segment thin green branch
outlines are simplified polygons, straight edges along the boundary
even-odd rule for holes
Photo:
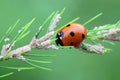
[[[104,13],[100,13],[98,14],[89,20],[83,24],[84,26],[96,19],[102,15]]]
[[[34,17],[32,20],[23,27],[24,28],[20,35],[17,37],[16,41],[22,40],[21,39],[21,38],[25,33],[26,35],[26,32],[34,21],[35,19]]]
[[[39,28],[39,29],[36,36],[38,37],[40,34],[41,30],[42,30],[44,25],[47,23],[48,23],[48,21],[52,18],[55,13],[54,11],[53,13],[48,16],[43,23]]]
[[[7,53],[7,54],[3,56],[1,60],[6,60],[10,58],[11,55],[12,57],[12,54],[11,53]]]
[[[48,71],[52,71],[52,69],[40,66],[34,64],[28,61],[25,62],[30,65],[39,69],[48,70]]]
[[[18,23],[19,23],[20,20],[18,19],[13,26],[10,26],[6,32],[4,36],[3,35],[1,39],[0,40],[0,44],[5,38],[5,37],[9,36],[13,31]]]
[[[48,63],[53,63],[49,61],[43,61],[30,59],[27,58],[28,61],[30,61],[34,62],[47,64]]]
[[[88,39],[97,39],[101,38],[105,36],[104,34],[96,34],[99,32],[104,30],[108,30],[113,29],[118,27],[118,21],[116,24],[112,24],[112,25],[109,24],[102,27],[98,27],[95,29],[89,30],[87,36]],[[117,26],[116,27],[116,25],[117,25]]]
[[[34,17],[33,19],[22,28],[20,32],[18,30],[18,34],[12,39],[11,43],[12,45],[14,41],[18,41],[22,39],[21,37],[23,37],[23,35],[26,35],[26,32],[31,25],[35,19]],[[27,32],[27,34],[28,34],[28,33]]]
[[[27,32],[23,34],[20,38],[16,40],[16,42],[23,39],[25,37],[31,32],[29,31],[27,31]]]
[[[64,12],[66,8],[63,8],[60,13],[61,16]]]
[[[11,27],[11,29],[7,32],[9,36],[11,33],[12,33],[16,26],[20,21],[20,19],[18,19],[14,25],[15,26]]]
[[[36,67],[14,67],[4,66],[0,66],[1,68],[12,69],[19,71],[26,70],[36,69],[34,68]]]
[[[14,72],[12,72],[2,75],[0,75],[0,79],[6,77],[14,74]]]
[[[50,57],[59,56],[61,54],[23,54],[26,56],[39,57]]]

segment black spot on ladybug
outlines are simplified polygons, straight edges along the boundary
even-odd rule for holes
[[[70,42],[70,45],[73,45],[74,43],[75,42]]]
[[[65,26],[68,27],[71,25],[69,24],[67,25]]]
[[[85,37],[85,35],[83,33],[82,36],[83,40]]]
[[[75,33],[72,31],[71,30],[70,34],[73,38],[74,37]]]

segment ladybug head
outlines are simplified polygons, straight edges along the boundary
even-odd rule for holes
[[[62,40],[61,40],[64,35],[64,33],[63,32],[59,32],[56,36],[56,38],[57,38],[55,42],[56,42],[57,46],[60,46],[58,45],[63,46],[64,46]]]

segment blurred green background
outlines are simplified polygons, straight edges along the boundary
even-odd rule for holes
[[[18,45],[15,47],[21,46],[28,43],[31,39],[34,34],[37,30],[38,28],[49,15],[54,11],[61,10],[65,7],[66,9],[63,15],[61,20],[58,24],[58,27],[60,27],[69,21],[77,17],[80,17],[80,20],[77,22],[83,23],[90,19],[92,17],[101,12],[103,12],[103,15],[94,21],[87,25],[85,26],[88,28],[92,28],[96,26],[99,26],[110,23],[111,24],[116,23],[119,19],[120,21],[120,0],[0,0],[0,36],[2,36],[4,32],[8,29],[10,25],[12,25],[16,22],[17,18],[21,20],[15,32],[14,33],[28,22],[33,18],[35,17],[36,18],[35,22],[31,25],[31,32],[28,37],[27,37],[20,41]],[[51,54],[54,53],[61,54],[60,56],[52,57],[43,57],[35,58],[33,59],[42,60],[48,60],[53,62],[54,63],[45,65],[45,66],[49,67],[53,69],[53,71],[48,71],[36,69],[34,70],[16,72],[14,75],[1,79],[2,80],[27,80],[25,79],[32,80],[120,80],[120,47],[119,42],[114,42],[116,43],[115,45],[111,45],[105,44],[106,46],[107,47],[112,49],[112,51],[105,54],[104,55],[86,54],[81,51],[74,49],[62,49],[55,51],[50,49],[48,50],[34,50],[30,53],[38,53],[42,54],[47,53]],[[13,60],[3,61],[5,62],[0,62],[0,65],[15,66],[29,66],[23,62],[16,59],[11,59]],[[15,70],[9,70],[1,68],[0,69],[0,73],[1,75]],[[43,65],[44,67],[44,64],[39,64]],[[15,34],[11,35],[12,36]]]

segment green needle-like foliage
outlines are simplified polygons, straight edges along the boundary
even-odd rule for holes
[[[0,40],[0,44],[7,36],[11,35],[11,34],[15,28],[17,24],[18,24],[20,20],[18,19],[12,27],[11,25],[7,31],[6,32],[4,37],[3,35],[1,39]]]
[[[2,75],[0,75],[0,79],[6,77],[10,76],[14,74],[14,72],[12,72]]]
[[[53,62],[47,61],[43,61],[30,59],[27,58],[28,61],[40,63],[47,64],[47,63],[51,63]]]
[[[27,52],[29,51],[21,50],[21,51],[17,56],[14,52],[15,55],[13,55],[13,54],[9,52],[4,54],[1,56],[0,57],[0,61],[6,60],[14,57],[19,57],[19,56],[24,58],[25,55],[25,60],[22,60],[31,66],[33,67],[14,67],[4,66],[0,66],[0,68],[3,68],[12,70],[16,70],[18,73],[18,71],[27,70],[31,70],[37,68],[37,69],[41,69],[45,70],[52,71],[52,69],[45,67],[34,64],[35,63],[46,64],[53,63],[50,61],[46,61],[36,60],[32,59],[33,56],[34,57],[49,57],[58,56],[61,54],[20,54],[22,53]],[[96,50],[91,48],[91,46],[87,46],[87,43],[86,45],[87,40],[91,40],[95,44],[97,43],[96,40],[100,40],[106,35],[102,34],[96,34],[99,32],[105,30],[113,29],[118,27],[119,25],[120,27],[120,22],[119,20],[116,24],[111,24],[113,25],[109,24],[104,26],[106,27],[97,27],[96,29],[88,30],[87,35],[87,36],[86,41],[85,40],[82,45],[81,47],[82,49],[87,50],[90,52],[90,51],[96,53],[100,53]],[[21,40],[27,36],[29,33],[30,35],[30,31],[29,29],[32,24],[35,20],[35,18],[34,18],[23,27],[19,30],[18,29],[18,33],[15,36],[10,42],[10,47],[8,47],[8,49],[12,47],[12,43],[13,44]],[[40,27],[39,28],[37,32],[36,30],[35,38],[38,38],[34,40],[38,40],[38,39],[41,34],[40,34],[43,29],[45,25],[49,23],[48,27],[49,26],[50,26],[54,20],[54,19],[58,14],[62,15],[64,13],[65,9],[65,8],[60,12],[58,11],[54,12],[48,16]],[[52,42],[54,46],[54,44],[56,39],[55,35],[56,37],[57,32],[67,25],[77,21],[78,19],[79,21],[79,17],[76,18],[70,21],[58,29],[52,32],[55,32],[53,36],[52,37],[48,37],[51,42],[52,45]],[[0,45],[3,41],[3,40],[13,32],[20,20],[18,19],[12,27],[11,25],[7,31],[6,30],[6,35],[1,37],[0,41]],[[103,14],[104,13],[100,13],[98,14],[89,20],[84,23],[83,25],[85,26],[93,21]],[[16,72],[11,72],[0,76],[0,78],[3,78],[11,75],[15,73]],[[72,46],[66,46],[68,47],[64,46],[60,47],[56,46],[59,48],[76,48]],[[113,45],[115,44],[110,41],[106,40],[104,40],[104,42],[109,43]],[[105,48],[103,48],[103,50],[108,51],[111,49]],[[31,43],[30,45],[28,44],[30,47],[29,52],[31,49]],[[36,48],[36,44],[35,46],[32,46],[32,48]],[[28,58],[27,59],[28,55],[29,57],[30,55],[31,59]],[[43,49],[44,49],[44,47],[40,48]],[[49,29],[45,30],[48,31],[48,30]],[[119,29],[118,33],[120,31]],[[45,40],[47,41],[46,38]],[[22,48],[21,46],[20,49]],[[19,49],[18,47],[17,49]],[[61,16],[60,17],[61,19]],[[34,36],[33,37],[34,39]],[[28,49],[28,46],[27,47]]]
[[[40,66],[32,63],[28,61],[26,61],[26,63],[36,68],[45,70],[52,71],[52,69]]]
[[[0,66],[0,68],[3,68],[16,70],[18,71],[27,70],[36,69],[33,67],[14,67],[4,66]]]
[[[30,33],[30,31],[27,32],[27,31],[35,19],[34,17],[33,19],[22,28],[20,32],[18,30],[18,33],[11,42],[12,44],[15,40],[16,42],[22,39]]]

